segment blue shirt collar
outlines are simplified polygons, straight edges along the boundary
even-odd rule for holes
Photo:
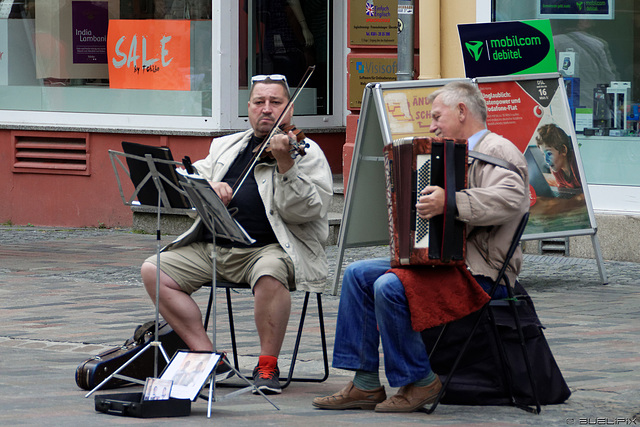
[[[468,139],[468,150],[472,150],[479,141],[488,131],[487,129],[483,129],[483,130],[477,132],[470,137]]]

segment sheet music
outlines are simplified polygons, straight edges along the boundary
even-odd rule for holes
[[[218,237],[222,237],[234,241],[246,244],[251,244],[255,242],[235,219],[230,214],[224,204],[215,192],[207,180],[197,174],[189,174],[183,169],[176,169],[180,183],[186,192],[188,197],[202,219],[207,228]]]

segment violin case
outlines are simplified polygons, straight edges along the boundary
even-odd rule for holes
[[[150,342],[154,340],[155,328],[155,321],[150,321],[136,328],[132,337],[126,340],[122,345],[103,352],[84,361],[77,367],[75,375],[76,384],[83,390],[92,390],[104,380],[137,354]],[[154,356],[157,350],[150,345],[143,353],[118,374],[144,381],[147,377],[154,377]],[[176,351],[189,348],[167,322],[160,321],[158,331],[158,339],[170,360]],[[130,381],[113,377],[100,389],[111,389],[131,385]],[[161,352],[158,350],[158,376],[167,364]]]

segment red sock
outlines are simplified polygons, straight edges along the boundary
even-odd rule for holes
[[[258,365],[261,367],[275,368],[277,365],[277,357],[273,356],[265,355],[260,355]]]

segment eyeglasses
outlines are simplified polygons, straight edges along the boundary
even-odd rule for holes
[[[281,82],[285,85],[288,91],[289,91],[289,87],[285,76],[281,74],[273,74],[269,75],[256,75],[251,78],[251,83],[252,85],[258,82],[262,82],[268,80],[272,81]]]

